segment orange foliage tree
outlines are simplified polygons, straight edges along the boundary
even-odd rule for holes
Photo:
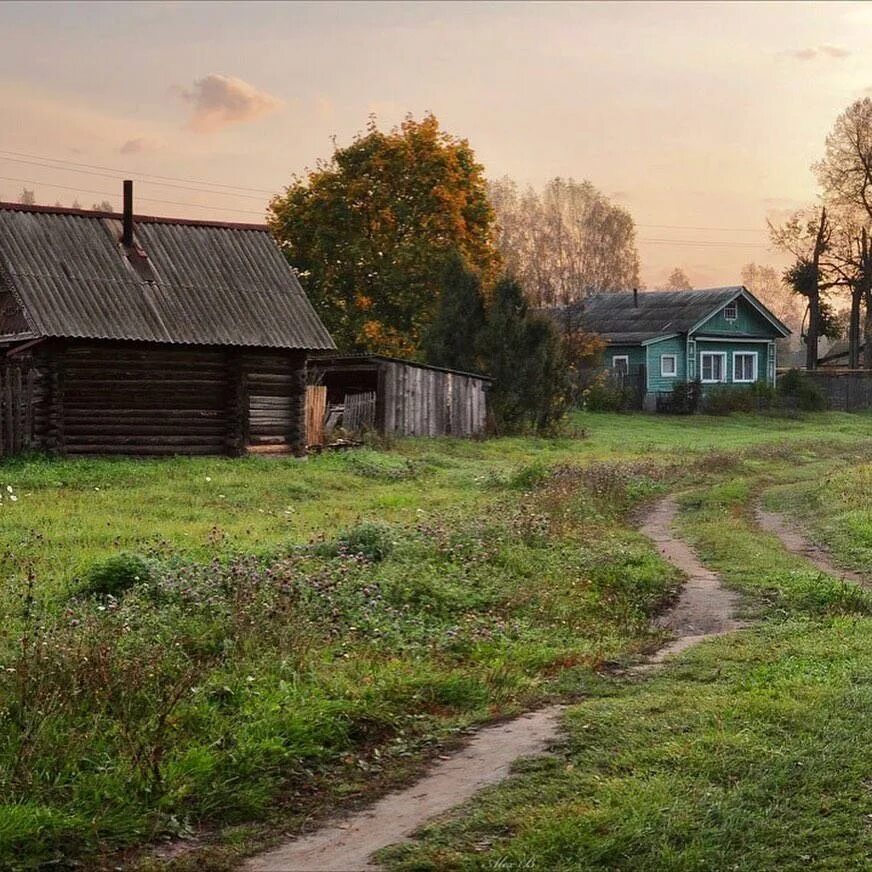
[[[331,158],[294,182],[270,203],[270,223],[275,236],[299,274],[309,296],[341,350],[377,352],[408,357],[419,355],[421,339],[433,319],[439,301],[439,289],[447,258],[455,251],[488,282],[499,270],[499,257],[492,241],[493,214],[487,195],[483,171],[467,141],[445,133],[432,113],[419,121],[408,115],[400,126],[384,133],[374,121],[345,148],[337,148]]]

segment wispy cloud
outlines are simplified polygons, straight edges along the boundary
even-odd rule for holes
[[[118,149],[119,153],[123,155],[127,155],[153,151],[157,150],[160,146],[157,141],[144,137],[139,137],[126,140]]]
[[[236,77],[219,74],[211,74],[194,82],[192,88],[178,88],[178,94],[193,108],[188,124],[189,128],[200,133],[213,132],[227,125],[248,122],[277,110],[283,106],[283,101],[263,91]]]
[[[843,59],[847,57],[852,53],[849,50],[839,46],[828,44],[824,44],[814,47],[806,47],[787,51],[782,54],[800,61],[810,61],[821,58]]]

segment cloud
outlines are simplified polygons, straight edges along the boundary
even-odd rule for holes
[[[160,146],[156,141],[143,137],[137,137],[139,138],[129,139],[122,144],[118,149],[119,153],[124,155],[135,154],[157,150]]]
[[[236,77],[219,74],[211,74],[196,81],[190,89],[181,88],[177,89],[182,99],[191,105],[192,113],[188,123],[189,128],[197,132],[206,133],[213,132],[229,124],[248,122],[277,110],[284,105],[282,101]]]
[[[850,55],[850,51],[842,47],[829,44],[823,44],[816,47],[808,47],[784,52],[785,55],[794,59],[802,61],[810,61],[818,58],[827,57],[835,59],[844,59]]]

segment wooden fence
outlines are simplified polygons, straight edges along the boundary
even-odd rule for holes
[[[342,426],[347,432],[358,433],[367,429],[374,429],[376,416],[376,392],[363,392],[359,393],[347,394],[345,398]]]
[[[823,392],[827,399],[828,408],[836,410],[852,412],[872,409],[872,371],[867,370],[833,369],[820,368],[806,374]]]
[[[0,366],[0,456],[7,456],[30,448],[32,443],[33,422],[34,372],[27,364],[5,363]]]

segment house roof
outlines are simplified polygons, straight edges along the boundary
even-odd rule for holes
[[[778,320],[741,285],[703,290],[679,291],[644,291],[637,294],[626,292],[595,294],[578,302],[551,311],[563,326],[576,322],[585,329],[598,333],[611,344],[639,345],[656,338],[691,332],[732,300],[742,296],[765,316],[785,336],[790,330]]]
[[[828,351],[818,359],[818,363],[825,364],[848,358],[850,354],[850,342],[847,340],[837,340],[831,344]],[[865,342],[861,339],[858,350],[862,354],[865,349]]]
[[[30,336],[125,340],[191,344],[207,344],[317,350],[336,347],[303,291],[298,280],[264,225],[236,224],[140,216],[134,218],[134,246],[130,254],[120,245],[122,215],[112,213],[0,203],[0,290],[12,291]]]

